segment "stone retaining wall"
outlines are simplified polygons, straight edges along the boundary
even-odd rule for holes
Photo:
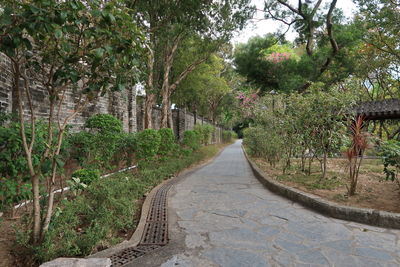
[[[94,114],[101,113],[106,113],[111,114],[119,119],[123,122],[123,127],[126,132],[137,132],[136,119],[136,91],[134,87],[121,92],[109,92],[104,96],[99,98],[97,102],[89,105],[86,109],[69,122],[72,126],[72,131],[77,131],[82,130],[85,120]],[[14,80],[12,73],[11,63],[5,55],[0,53],[0,112],[6,112],[8,113],[17,111],[17,103],[13,86]],[[48,119],[48,96],[47,92],[44,88],[37,84],[32,83],[31,87],[31,91],[35,115],[40,119]],[[61,108],[60,117],[64,118],[73,112],[78,100],[71,87],[66,93],[64,103]],[[24,113],[28,119],[30,113],[28,105],[24,105]]]

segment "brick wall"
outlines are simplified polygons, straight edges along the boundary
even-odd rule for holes
[[[123,127],[126,132],[137,132],[136,107],[136,91],[134,87],[121,92],[108,92],[105,96],[101,97],[95,102],[86,107],[87,108],[70,121],[72,127],[72,131],[77,131],[82,130],[86,119],[94,114],[101,113],[108,113],[120,119],[123,123]],[[11,70],[11,63],[4,55],[0,53],[0,111],[5,112],[16,112],[17,108],[13,86],[13,78]],[[48,110],[49,104],[47,91],[37,84],[32,83],[30,86],[35,115],[39,118],[47,119],[49,114]],[[65,99],[60,111],[60,118],[64,118],[70,114],[75,110],[78,100],[71,87],[66,93]],[[28,105],[24,105],[24,113],[27,119],[30,113]]]

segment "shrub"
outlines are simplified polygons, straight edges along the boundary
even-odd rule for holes
[[[15,203],[30,198],[31,195],[29,190],[30,186],[30,179],[27,161],[22,144],[22,139],[20,133],[21,123],[11,122],[4,125],[0,126],[0,200],[3,205],[1,205],[0,209],[4,208],[4,205],[10,206]],[[41,157],[47,146],[48,125],[42,122],[37,122],[35,129],[35,141],[32,152],[32,159],[33,167],[39,169],[42,175],[47,175],[51,170],[51,160],[45,160],[41,162]],[[61,148],[61,153],[59,158],[60,162],[63,161],[66,156],[66,144],[63,144]],[[25,124],[25,129],[29,143],[32,133],[30,124]],[[54,133],[58,133],[55,129]]]
[[[175,141],[175,137],[172,129],[168,128],[163,128],[158,131],[160,135],[161,139],[161,141],[158,153],[161,155],[168,155],[173,152],[176,147]]]
[[[13,205],[21,201],[31,198],[32,192],[31,193],[32,187],[30,183],[23,183],[15,179],[9,179],[0,177],[0,211],[4,211],[4,209],[8,208],[12,211],[10,215],[13,215]]]
[[[283,142],[282,138],[274,132],[266,131],[263,127],[260,126],[256,127],[245,128],[243,132],[244,136],[243,143],[246,147],[250,155],[255,156],[261,157],[265,157],[269,163],[273,166],[279,161],[282,152]]]
[[[137,137],[136,133],[123,133],[121,135],[117,145],[117,149],[119,156],[120,154],[120,159],[126,160],[127,164],[132,164],[133,158],[135,153],[137,149]]]
[[[94,181],[98,180],[100,177],[100,171],[97,169],[80,169],[73,172],[72,177],[73,178],[79,178],[81,182],[87,185],[89,185]]]
[[[227,143],[231,142],[235,139],[237,139],[237,134],[233,131],[223,131],[222,134],[222,142]]]
[[[88,162],[90,159],[90,153],[92,149],[91,147],[92,145],[92,139],[94,134],[88,132],[82,131],[83,132],[74,133],[70,134],[66,139],[66,143],[68,143],[70,148],[70,154],[71,158],[78,160],[81,166],[85,166]]]
[[[182,144],[192,150],[196,150],[200,148],[201,143],[200,142],[200,137],[198,132],[197,131],[189,130],[184,132],[184,135]]]
[[[123,126],[121,121],[113,116],[109,114],[97,114],[92,116],[86,121],[85,126],[87,128],[88,128],[93,131],[94,130],[98,131],[98,132],[103,134],[108,133],[121,133],[123,130]]]
[[[159,132],[153,129],[146,129],[137,134],[137,155],[139,159],[146,160],[150,160],[154,158],[158,152],[160,145],[161,141],[161,137]]]
[[[197,124],[196,126],[195,124],[194,130],[198,132],[199,134],[201,144],[206,145],[210,144],[212,140],[212,136],[215,130],[216,129],[212,126],[207,124],[203,125],[201,125]]]
[[[381,146],[380,150],[379,155],[383,157],[384,168],[384,172],[387,180],[395,181],[398,185],[400,188],[400,183],[398,175],[400,171],[400,141],[392,140],[386,142]]]
[[[70,143],[72,148],[71,154],[77,159],[82,166],[96,168],[111,168],[113,159],[121,147],[121,140],[124,139],[125,135],[122,131],[122,122],[111,115],[107,114],[96,114],[88,119],[85,125],[91,132],[82,132],[70,135],[67,142]]]

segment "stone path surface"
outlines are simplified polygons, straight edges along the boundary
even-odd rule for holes
[[[144,257],[131,266],[161,266],[165,267],[180,266],[253,266],[400,266],[400,231],[381,228],[325,217],[277,195],[264,188],[254,176],[241,150],[241,141],[228,147],[210,164],[194,172],[174,186],[169,198],[170,236],[171,242],[162,250]]]

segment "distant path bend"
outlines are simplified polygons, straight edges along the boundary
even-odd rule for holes
[[[138,259],[131,266],[227,266],[231,267],[258,266],[400,266],[400,231],[381,228],[325,217],[277,195],[264,188],[254,176],[242,152],[240,140],[228,147],[210,164],[194,172],[175,185],[169,196],[169,224],[170,242],[165,248]]]

